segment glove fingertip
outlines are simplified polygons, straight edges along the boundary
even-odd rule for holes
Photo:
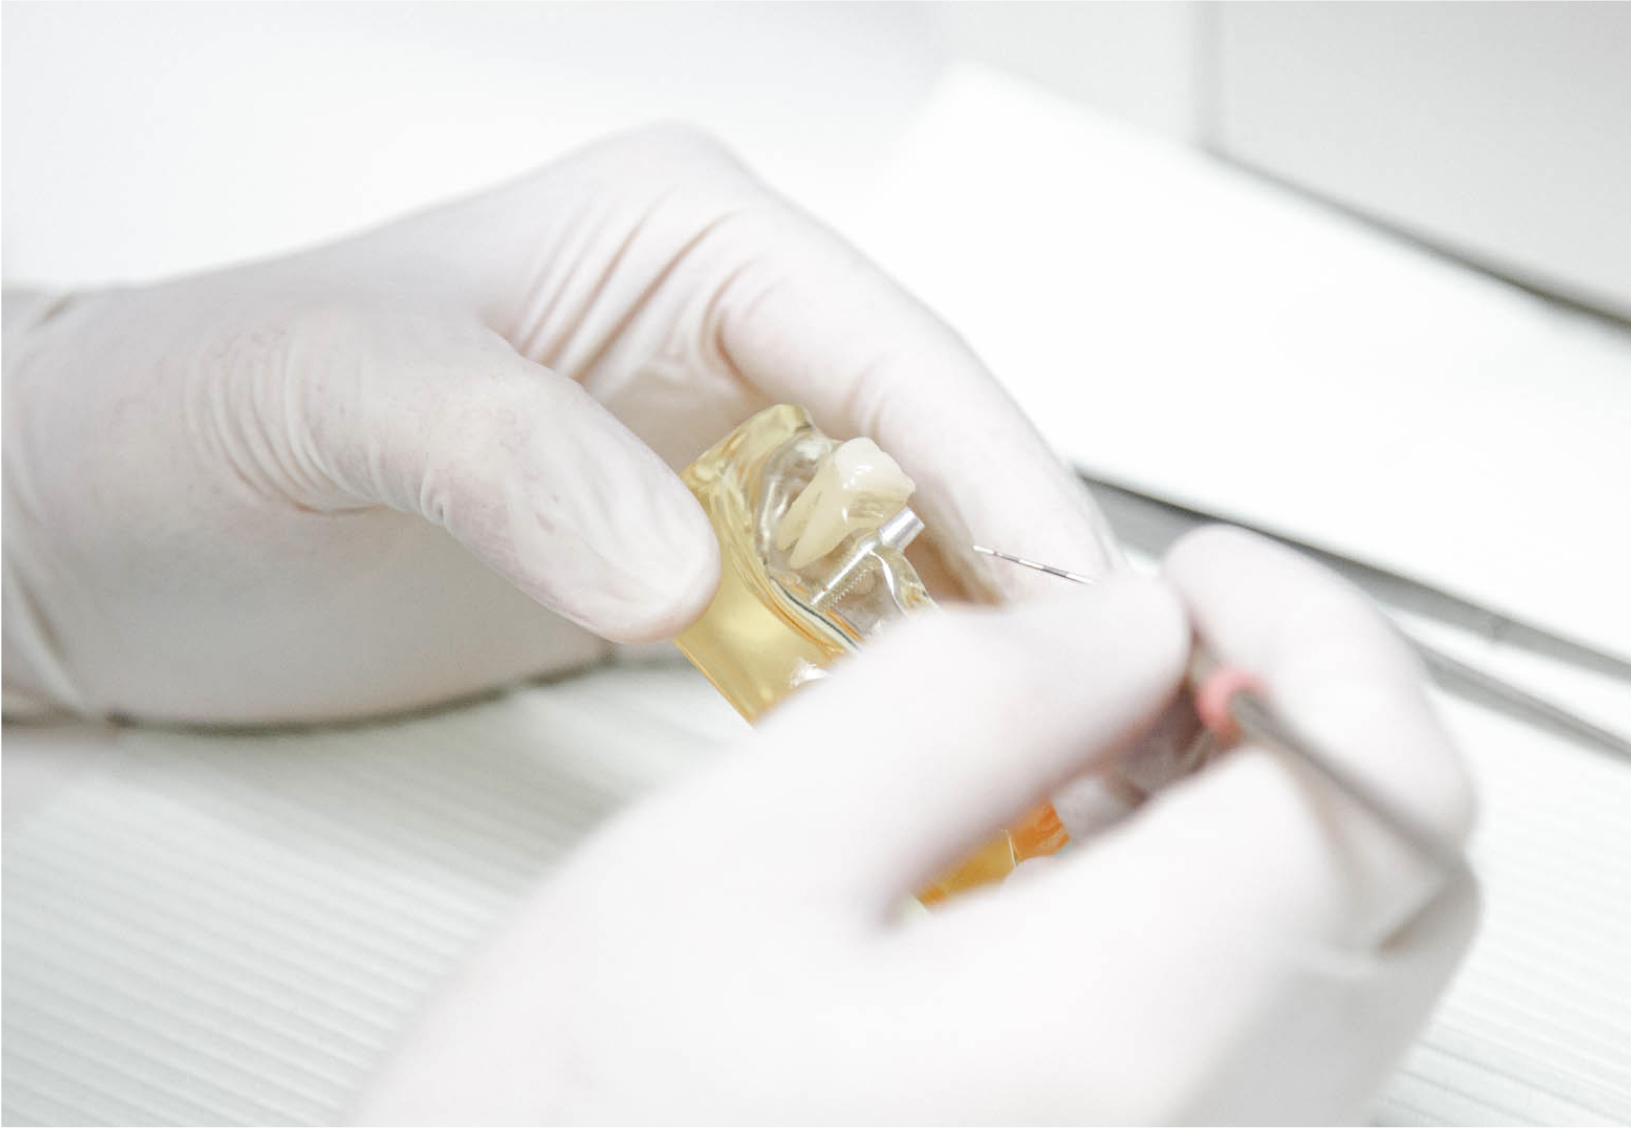
[[[645,591],[633,593],[626,599],[607,600],[596,616],[600,621],[590,626],[603,636],[618,643],[648,643],[671,639],[695,623],[707,609],[716,592],[722,571],[719,544],[699,507],[688,497],[696,521],[676,521],[685,531],[647,546],[646,559],[635,565]]]

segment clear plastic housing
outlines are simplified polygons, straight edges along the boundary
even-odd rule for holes
[[[800,686],[825,676],[826,668],[900,621],[935,605],[901,548],[880,542],[877,531],[893,513],[873,512],[835,548],[801,568],[791,567],[790,553],[776,548],[776,532],[785,513],[839,443],[817,430],[803,408],[782,404],[754,415],[699,458],[681,475],[707,513],[721,546],[721,580],[712,602],[700,620],[675,640],[681,650],[750,723]],[[1043,805],[1014,828],[989,841],[962,864],[918,893],[927,904],[969,887],[1002,879],[1025,857],[1054,852],[1069,841],[1051,806]]]

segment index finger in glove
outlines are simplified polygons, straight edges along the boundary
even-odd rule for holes
[[[944,563],[974,592],[1000,598],[1051,592],[1057,581],[977,556],[970,549],[975,542],[1005,547],[1098,577],[1120,566],[1120,557],[1107,523],[1083,487],[965,343],[944,323],[837,236],[790,209],[735,283],[747,300],[741,316],[725,317],[721,342],[737,369],[772,397],[803,403],[822,427],[837,435],[869,435],[896,458],[919,487],[912,503],[921,513]]]
[[[769,749],[738,762],[714,782],[710,804],[754,850],[745,854],[733,837],[734,866],[753,873],[770,869],[798,889],[802,900],[824,886],[862,909],[885,909],[958,861],[1038,802],[1062,780],[1102,763],[1139,734],[1172,695],[1182,677],[1185,636],[1182,615],[1168,590],[1147,579],[1119,576],[1089,589],[1073,589],[1011,609],[948,612],[898,629],[867,652],[845,661],[830,682],[809,687],[767,716],[755,739]]]
[[[998,1041],[1029,1046],[1015,1071],[1074,1078],[1085,1092],[1128,1098],[1127,1119],[1320,1122],[1357,1113],[1402,1052],[1466,949],[1476,915],[1476,886],[1466,865],[1430,863],[1294,758],[1247,741],[1200,772],[1158,793],[1133,816],[1000,896],[954,903],[906,954],[931,984],[955,970],[960,1000],[998,1030]],[[1421,667],[1407,645],[1362,595],[1315,565],[1260,538],[1230,530],[1205,530],[1180,542],[1166,560],[1165,579],[1184,604],[1198,638],[1219,661],[1255,675],[1265,699],[1325,753],[1451,844],[1464,842],[1472,817],[1472,791],[1452,744],[1425,698]],[[1082,1054],[1085,1032],[1110,1015],[1118,1035]],[[1050,1000],[1045,1014],[1028,1004],[1039,997]]]
[[[1088,850],[1059,878],[1076,883],[1070,895],[1078,905],[1103,904],[1122,874],[1142,874],[1172,903],[1188,901],[1206,919],[1232,922],[1227,927],[1297,935],[1338,948],[1373,949],[1403,928],[1456,877],[1394,837],[1391,830],[1292,757],[1247,741],[1207,770],[1157,797],[1141,814]],[[1473,812],[1472,787],[1453,745],[1426,698],[1423,670],[1408,644],[1361,593],[1314,564],[1259,537],[1234,530],[1209,528],[1180,541],[1165,562],[1165,577],[1186,604],[1198,638],[1219,661],[1253,674],[1274,709],[1328,756],[1447,843],[1460,845],[1469,833]]]
[[[957,335],[835,233],[769,190],[717,143],[693,131],[665,126],[603,141],[500,191],[419,217],[405,273],[434,256],[445,293],[473,305],[524,354],[574,378],[592,367],[643,370],[654,386],[640,404],[622,403],[618,411],[640,413],[652,438],[671,462],[702,449],[670,437],[675,417],[722,432],[754,406],[777,401],[802,404],[828,434],[871,437],[895,457],[919,486],[915,499],[941,557],[974,593],[998,597],[1050,591],[1049,580],[975,556],[969,545],[986,541],[1098,575],[1119,565],[1112,535],[1084,488]],[[572,271],[601,276],[565,318],[554,308]],[[601,372],[591,390],[601,397],[617,394],[617,382]]]

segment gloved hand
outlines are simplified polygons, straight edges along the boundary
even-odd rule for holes
[[[969,556],[972,539],[1025,544],[1094,572],[1112,568],[1114,549],[1087,496],[957,337],[841,241],[769,191],[716,146],[684,130],[664,129],[616,139],[568,157],[514,184],[309,253],[153,286],[92,292],[54,301],[7,297],[5,336],[5,671],[7,703],[206,723],[349,717],[437,701],[597,658],[606,643],[671,637],[705,608],[718,575],[717,545],[699,508],[673,473],[761,405],[801,402],[833,436],[872,435],[919,483],[917,505],[968,593],[1009,595],[1037,579]]]
[[[902,897],[1067,777],[1108,764],[1162,710],[1182,679],[1193,628],[1221,660],[1256,673],[1288,720],[1451,842],[1463,840],[1472,814],[1469,782],[1424,696],[1419,662],[1361,595],[1301,558],[1244,533],[1209,529],[1180,542],[1166,562],[1164,583],[1123,577],[1014,609],[953,612],[908,626],[779,707],[736,759],[618,819],[566,865],[425,1019],[362,1108],[368,1120],[396,1122],[1257,1122],[1326,1123],[1357,1119],[1420,1026],[1469,939],[1477,905],[1469,871],[1434,869],[1295,763],[1248,743],[1172,787],[1101,837],[907,925],[890,913]]]

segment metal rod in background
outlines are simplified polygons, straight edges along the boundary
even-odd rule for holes
[[[1419,653],[1435,683],[1448,692],[1535,726],[1631,760],[1631,740],[1500,678],[1487,673],[1427,644],[1401,628],[1400,633]]]
[[[1324,550],[1251,523],[1181,505],[1084,472],[1077,471],[1123,542],[1159,559],[1179,536],[1200,525],[1221,523],[1247,529],[1306,554],[1354,583],[1377,601],[1395,609],[1434,620],[1500,644],[1511,646],[1631,685],[1631,664],[1618,656],[1492,610],[1422,582]],[[1454,658],[1400,628],[1401,634],[1418,650],[1436,684],[1446,692],[1581,745],[1631,762],[1631,739],[1485,671]]]

